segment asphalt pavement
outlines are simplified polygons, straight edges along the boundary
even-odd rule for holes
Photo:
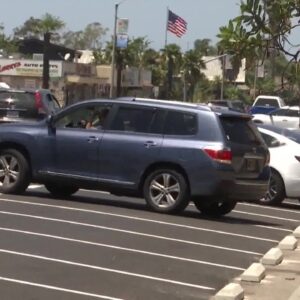
[[[282,207],[269,207],[248,203],[239,203],[233,212],[219,219],[206,218],[201,215],[192,204],[180,215],[167,215],[149,212],[143,200],[123,197],[116,197],[106,193],[81,190],[69,199],[54,199],[43,187],[32,185],[23,196],[0,195],[0,282],[1,300],[64,299],[146,299],[164,300],[188,299],[209,299],[214,297],[223,287],[232,282],[238,282],[244,290],[244,299],[287,299],[296,300],[300,274],[300,247],[293,251],[284,251],[284,260],[280,265],[267,267],[265,278],[259,283],[242,282],[239,277],[253,262],[259,262],[268,250],[276,246],[286,235],[291,235],[300,224],[300,202],[293,200],[286,200]],[[276,298],[268,289],[275,292]]]

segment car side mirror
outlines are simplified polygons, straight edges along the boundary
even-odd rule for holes
[[[271,143],[270,147],[278,147],[283,145],[286,143],[281,142],[278,140],[272,140]]]

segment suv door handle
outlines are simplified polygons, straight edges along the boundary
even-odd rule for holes
[[[145,147],[148,148],[157,146],[157,143],[153,141],[146,141],[144,144]]]
[[[91,136],[87,138],[88,143],[93,143],[99,141],[99,138],[95,136]]]

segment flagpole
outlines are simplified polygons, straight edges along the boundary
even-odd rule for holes
[[[167,45],[167,38],[168,24],[169,11],[169,7],[167,7],[167,14],[166,23],[165,38],[165,49]]]

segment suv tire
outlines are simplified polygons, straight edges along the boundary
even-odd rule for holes
[[[1,151],[0,156],[0,173],[1,171],[0,180],[1,185],[0,188],[0,192],[6,194],[19,194],[24,192],[27,188],[30,182],[30,169],[28,161],[22,153],[14,149],[6,149]]]
[[[215,217],[221,216],[230,213],[235,207],[237,203],[237,201],[232,199],[225,199],[220,201],[221,198],[219,197],[214,198],[209,200],[209,201],[203,197],[194,199],[193,200],[196,207],[202,214]]]
[[[268,191],[265,196],[259,200],[259,203],[265,205],[278,205],[282,203],[282,202],[285,198],[285,188],[284,183],[281,177],[277,172],[272,169],[271,171],[271,175],[269,184]]]
[[[158,212],[167,213],[177,213],[185,209],[188,204],[190,199],[190,195],[188,185],[186,180],[182,174],[177,171],[170,169],[157,169],[149,174],[146,179],[144,183],[143,193],[148,206],[154,211]]]
[[[46,188],[53,196],[58,198],[63,197],[68,197],[77,192],[80,189],[76,186],[70,185],[66,185],[54,183],[46,183],[45,186]]]

